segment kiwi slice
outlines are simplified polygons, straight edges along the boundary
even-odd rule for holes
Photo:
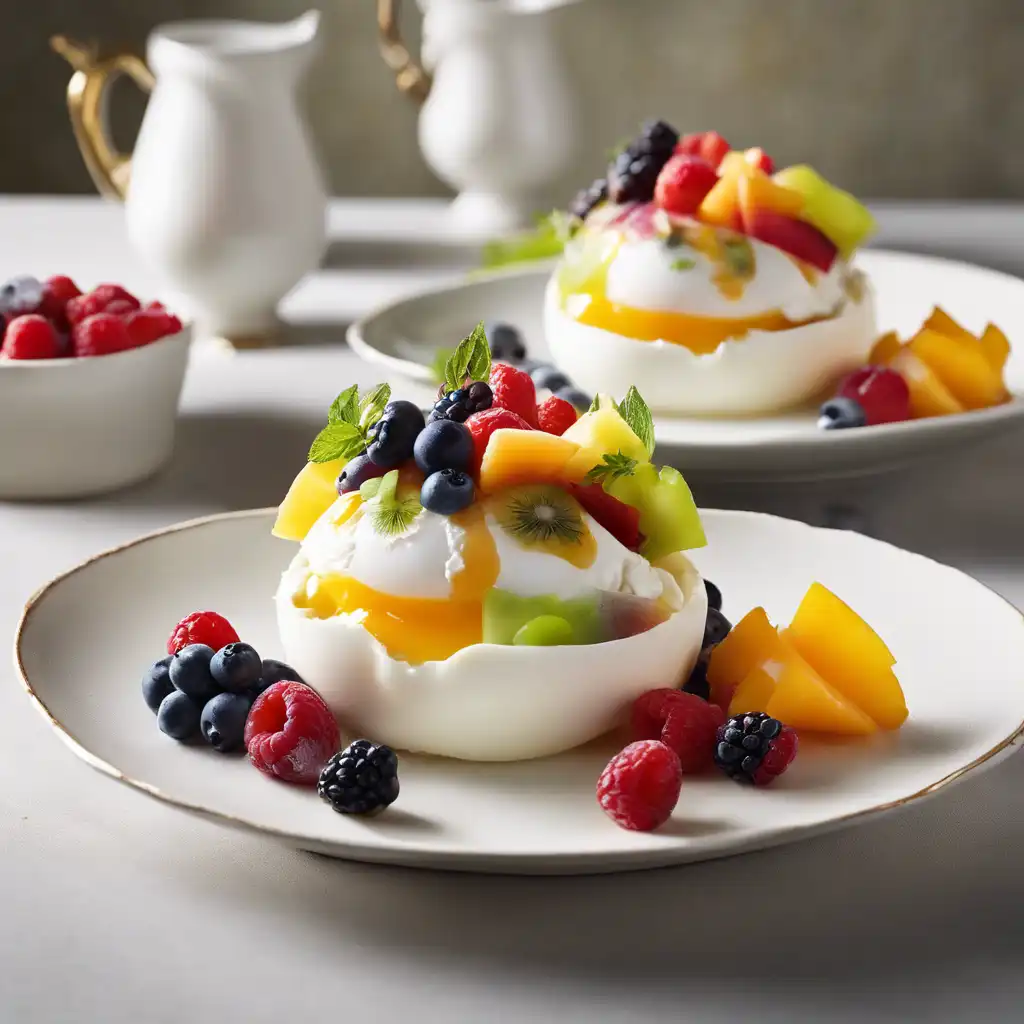
[[[587,533],[580,508],[573,498],[559,488],[551,486],[530,486],[511,489],[504,493],[496,510],[499,521],[504,530],[523,545],[566,544],[581,544]]]

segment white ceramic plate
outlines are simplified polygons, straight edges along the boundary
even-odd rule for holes
[[[924,456],[943,454],[953,445],[979,440],[1024,420],[1024,340],[1014,348],[1007,370],[1007,382],[1016,399],[1004,406],[965,414],[854,430],[826,432],[816,428],[817,406],[773,416],[750,418],[705,418],[659,417],[655,422],[660,461],[670,461],[703,476],[771,479],[852,475],[893,467]],[[542,327],[543,292],[551,264],[482,277],[392,303],[349,327],[349,343],[364,358],[426,386],[431,381],[429,364],[435,351],[464,336],[478,320],[504,319],[522,328],[532,356],[546,358]],[[880,330],[896,329],[905,337],[917,329],[936,303],[974,331],[993,321],[1012,339],[1024,339],[1024,281],[995,271],[948,260],[894,252],[868,250],[860,255],[858,263],[870,276],[876,289]]]
[[[47,585],[30,601],[16,639],[15,659],[31,697],[71,749],[96,769],[170,804],[292,845],[340,857],[452,869],[532,873],[577,873],[633,869],[719,857],[811,836],[931,794],[1009,752],[1024,730],[1024,619],[1000,597],[958,571],[854,533],[826,531],[759,514],[709,511],[704,514],[710,545],[694,559],[725,593],[725,612],[735,618],[759,602],[779,621],[787,621],[811,580],[832,587],[877,626],[896,654],[911,716],[899,733],[850,743],[806,742],[791,770],[770,789],[751,791],[719,775],[687,781],[673,819],[658,833],[638,834],[620,830],[601,813],[594,796],[596,777],[618,744],[611,738],[556,758],[524,763],[485,765],[402,755],[400,801],[378,818],[361,820],[337,816],[311,792],[266,779],[243,759],[176,744],[159,733],[138,689],[146,665],[161,655],[168,631],[181,616],[199,607],[219,609],[267,656],[278,654],[271,596],[293,546],[270,537],[271,511],[255,511],[213,517],[175,527],[99,556]]]

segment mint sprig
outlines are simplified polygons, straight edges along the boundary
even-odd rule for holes
[[[474,381],[488,381],[491,365],[491,355],[483,321],[479,321],[467,338],[463,339],[445,363],[444,372],[444,381],[446,393],[462,388],[467,377]]]
[[[637,389],[631,385],[626,394],[618,406],[619,413],[627,424],[645,446],[649,456],[653,454],[655,447],[655,438],[653,418],[649,408]]]
[[[585,482],[610,482],[616,479],[633,475],[638,461],[626,455],[620,451],[615,454],[603,454],[602,459],[602,464],[593,467],[587,474],[585,478]]]
[[[331,404],[328,413],[328,423],[319,433],[311,445],[308,456],[310,462],[321,463],[344,459],[348,460],[362,453],[369,443],[371,430],[380,419],[390,399],[391,390],[389,384],[380,384],[360,398],[358,388],[353,385],[340,393]]]

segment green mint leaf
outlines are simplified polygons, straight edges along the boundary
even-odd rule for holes
[[[620,451],[615,454],[606,454],[602,456],[603,464],[593,467],[584,479],[589,482],[609,482],[619,478],[633,475],[638,461],[624,454]]]
[[[470,336],[473,346],[467,370],[469,377],[474,381],[488,382],[491,366],[491,356],[489,344],[483,322],[481,320],[476,326]]]
[[[730,269],[737,276],[745,279],[753,277],[756,268],[755,255],[750,241],[746,238],[727,239],[723,244],[723,256]]]
[[[483,250],[482,265],[484,269],[499,269],[518,264],[550,259],[560,256],[567,242],[580,226],[580,220],[563,211],[556,211],[540,219],[533,230],[518,232],[508,237],[486,243]]]
[[[385,407],[390,400],[391,394],[390,384],[384,383],[377,386],[361,398],[358,408],[358,424],[365,434],[381,417]]]
[[[358,401],[358,387],[353,385],[342,392],[336,397],[328,412],[328,424],[345,423],[357,425],[359,420]]]
[[[588,413],[597,411],[600,407],[600,397],[597,395],[595,395],[587,411]]]
[[[623,419],[645,446],[649,455],[653,455],[655,444],[653,418],[649,408],[635,387],[631,385],[622,401],[619,403],[618,410]]]
[[[445,369],[447,362],[454,353],[453,349],[443,348],[437,350],[431,363],[430,368],[434,378],[437,383],[445,383]]]
[[[486,381],[489,376],[491,361],[490,350],[482,320],[474,328],[470,335],[461,341],[445,364],[444,377],[446,391],[450,392],[461,388],[467,375],[474,380]]]
[[[340,459],[348,460],[361,453],[366,448],[366,441],[362,431],[356,425],[346,422],[328,423],[312,442],[308,457],[310,462],[322,463]]]
[[[674,271],[685,271],[692,270],[696,265],[696,261],[690,257],[679,257],[670,263],[670,269]]]

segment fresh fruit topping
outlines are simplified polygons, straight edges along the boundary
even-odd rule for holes
[[[399,470],[391,470],[382,477],[368,480],[360,488],[359,494],[363,502],[363,509],[377,533],[390,537],[400,536],[408,530],[422,510],[419,498],[420,486],[412,490],[402,484]]]
[[[538,427],[544,432],[560,436],[578,420],[578,412],[572,404],[556,395],[551,395],[537,407]]]
[[[360,738],[341,751],[332,755],[320,773],[317,785],[318,795],[338,813],[362,815],[378,812],[392,804],[399,796],[398,758],[390,747]]]
[[[752,235],[759,211],[773,212],[786,217],[798,217],[803,207],[803,199],[799,194],[778,184],[764,174],[745,174],[737,178],[737,190],[738,204],[745,231]]]
[[[41,307],[44,296],[44,285],[37,279],[29,275],[21,275],[10,279],[0,287],[0,313],[9,319],[23,315],[36,313]]]
[[[761,664],[772,659],[779,642],[777,631],[770,621],[764,609],[758,606],[746,614],[733,628],[725,639],[711,651],[707,672],[711,690],[711,701],[727,709],[737,685]]]
[[[185,617],[176,625],[167,642],[166,648],[169,655],[174,655],[189,645],[205,645],[216,651],[239,640],[238,634],[227,619],[214,611],[196,611]]]
[[[264,659],[262,663],[261,675],[256,685],[249,691],[253,699],[272,685],[283,680],[305,682],[295,669],[285,663],[272,659]]]
[[[251,703],[250,698],[245,694],[224,692],[216,695],[204,705],[200,718],[200,731],[209,745],[219,752],[226,753],[242,749],[244,742],[244,730]]]
[[[610,761],[601,774],[597,784],[597,799],[602,809],[618,826],[635,831],[652,831],[667,821],[678,801],[682,782],[682,771],[679,759],[675,752],[659,740],[648,739],[630,744]]]
[[[174,690],[169,674],[170,657],[166,657],[153,664],[144,675],[141,684],[144,699],[148,707],[156,714],[163,699]]]
[[[480,467],[479,476],[480,489],[487,494],[522,484],[545,482],[566,485],[582,478],[585,470],[572,470],[571,465],[579,450],[577,445],[566,437],[533,430],[498,428],[490,434]]]
[[[518,364],[526,358],[527,350],[520,331],[513,325],[503,322],[494,322],[485,327],[492,359],[514,365]]]
[[[722,612],[709,606],[707,611],[705,629],[701,648],[710,648],[716,646],[726,639],[733,626]]]
[[[707,596],[708,607],[717,611],[721,611],[723,604],[722,594],[720,588],[711,581],[705,578],[704,583]]]
[[[705,197],[718,182],[718,175],[714,166],[700,157],[681,153],[670,158],[659,174],[654,193],[654,200],[657,205],[671,214],[679,216],[692,216],[696,213]]]
[[[71,278],[64,276],[52,276],[44,282],[42,300],[38,311],[44,315],[60,329],[65,330],[68,326],[66,311],[67,302],[81,294],[80,290]]]
[[[503,429],[518,430],[528,430],[532,428],[522,417],[506,409],[493,407],[483,412],[472,415],[466,422],[473,441],[474,453],[471,469],[474,475],[479,475],[481,464],[490,438],[495,431]]]
[[[776,719],[762,713],[754,713],[730,718],[719,730],[714,755],[715,763],[734,781],[760,786],[768,785],[783,773],[796,756],[798,746],[797,733]]]
[[[1002,330],[993,324],[988,323],[979,339],[979,344],[983,352],[990,363],[999,373],[1003,372],[1010,353],[1010,344]]]
[[[713,168],[717,168],[731,148],[726,140],[715,131],[707,131],[698,133],[688,134],[682,137],[676,148],[676,152],[700,157],[710,164]]]
[[[164,697],[157,711],[157,724],[160,731],[179,742],[183,742],[193,738],[199,734],[200,726],[201,708],[199,704],[182,691],[176,690]]]
[[[902,347],[898,334],[894,331],[889,331],[879,337],[869,353],[868,365],[884,365],[889,363],[891,359],[899,353]]]
[[[99,312],[75,323],[72,329],[72,344],[75,355],[79,357],[94,357],[114,354],[125,351],[133,346],[124,321],[115,313]]]
[[[719,176],[718,181],[704,198],[697,212],[698,219],[707,224],[739,231],[743,227],[739,204],[738,175]]]
[[[610,406],[601,405],[597,408],[587,412],[562,434],[563,440],[574,442],[579,448],[579,452],[573,458],[567,469],[570,474],[581,478],[603,463],[605,455],[621,455],[640,463],[648,463],[653,449],[653,420],[651,421],[649,438],[639,436],[623,416],[620,410]],[[636,420],[637,429],[646,430],[646,423],[641,415]]]
[[[910,407],[914,418],[924,418],[961,413],[965,411],[964,407],[953,395],[948,387],[934,370],[907,347],[901,347],[897,354],[888,360],[889,367],[900,374],[907,384],[910,394]]]
[[[336,493],[340,495],[356,491],[368,480],[383,476],[387,471],[384,467],[376,464],[365,454],[357,456],[346,463],[337,477],[335,487]],[[319,464],[325,466],[333,465],[333,463]]]
[[[821,429],[831,430],[857,428],[867,425],[868,421],[865,409],[856,399],[842,396],[827,400],[820,406],[818,425]]]
[[[683,692],[692,694],[705,701],[711,702],[710,685],[707,678],[708,656],[710,652],[702,651],[694,667],[682,688]]]
[[[844,257],[849,257],[875,230],[875,221],[870,211],[853,196],[828,182],[809,166],[797,165],[782,169],[773,176],[776,182],[801,194],[804,200],[802,218],[826,235],[838,248]]]
[[[994,368],[975,337],[967,341],[923,327],[908,343],[908,350],[934,372],[961,406],[967,409],[980,409],[1004,403],[1008,396],[1000,371]]]
[[[210,665],[215,653],[212,648],[204,644],[193,643],[181,649],[172,657],[169,667],[169,677],[173,686],[201,704],[217,693],[219,688],[211,673]]]
[[[296,541],[303,540],[313,525],[333,504],[338,497],[337,484],[338,477],[348,463],[340,458],[332,461],[307,463],[297,475],[281,504],[272,531],[273,535],[282,539]],[[372,477],[367,472],[359,484]]]
[[[744,158],[751,166],[766,175],[774,174],[775,168],[774,160],[759,147],[753,147],[744,151]]]
[[[607,492],[600,482],[573,484],[570,490],[572,495],[591,516],[629,550],[639,551],[643,540],[639,527],[640,513],[638,509],[626,504]]]
[[[342,465],[356,456],[364,453],[371,442],[377,440],[377,426],[389,404],[391,391],[390,386],[385,383],[361,394],[356,386],[349,387],[336,396],[328,411],[328,422],[313,441],[308,458],[311,463],[337,463],[339,467],[333,471],[336,477]],[[395,430],[395,443],[402,441],[403,427],[409,432],[411,416],[404,407],[407,403],[402,403],[402,408],[396,412],[399,423]],[[414,407],[422,424],[422,412]]]
[[[280,681],[269,687],[254,702],[245,725],[244,742],[251,762],[259,771],[285,781],[305,785],[315,785],[326,763],[338,747],[340,735],[336,720],[323,699],[312,688],[296,681]]]
[[[485,596],[483,607],[483,626],[482,639],[484,643],[511,645],[525,642],[523,631],[529,624],[539,619],[558,619],[569,624],[572,632],[571,639],[559,639],[559,645],[596,643],[605,638],[601,632],[600,613],[596,595],[565,600],[552,595],[525,597],[497,588],[491,588]],[[554,624],[542,626],[546,632]]]
[[[652,199],[658,174],[673,152],[678,141],[678,133],[665,122],[655,121],[644,124],[639,137],[617,154],[610,167],[607,175],[608,195],[615,203],[646,202]]]
[[[513,637],[512,642],[514,646],[557,646],[573,644],[575,634],[572,624],[562,616],[546,614],[531,619],[518,629]]]
[[[570,380],[563,372],[551,365],[542,363],[535,366],[530,370],[530,375],[536,388],[546,389],[554,393],[562,388],[570,385]]]
[[[829,271],[838,255],[837,247],[825,234],[809,222],[771,211],[758,209],[753,212],[750,223],[745,225],[747,233],[753,237],[778,248],[824,272]]]
[[[864,413],[868,426],[910,419],[910,393],[906,382],[901,375],[886,367],[867,366],[850,374],[840,382],[837,392],[838,397],[850,399],[859,404]]]
[[[581,220],[585,219],[593,210],[608,197],[608,184],[606,176],[596,180],[576,194],[569,207],[569,211],[572,216]],[[494,358],[503,358],[496,353]]]
[[[442,395],[435,404],[427,422],[433,422],[439,419],[446,419],[461,423],[465,422],[471,414],[489,409],[493,403],[493,394],[489,385],[481,380],[470,384],[466,387]]]
[[[408,401],[393,401],[386,405],[380,418],[375,425],[366,452],[369,459],[377,465],[389,470],[398,466],[412,457],[414,445],[424,429],[424,415],[417,405]]]
[[[227,644],[215,653],[210,663],[210,672],[219,689],[233,693],[241,693],[247,691],[258,683],[262,672],[262,659],[251,645],[239,641]]]
[[[472,463],[474,452],[473,438],[468,427],[464,424],[450,420],[438,420],[426,425],[417,436],[411,453],[415,460],[417,466],[427,477],[444,469],[449,469],[461,472],[467,471]]]
[[[493,406],[506,409],[516,413],[532,427],[537,427],[536,392],[534,382],[529,374],[509,364],[495,363],[490,370],[490,384],[493,395]]]
[[[524,546],[551,545],[563,546],[580,544],[587,532],[578,503],[565,492],[554,486],[536,484],[507,490],[503,495],[503,500],[496,508],[496,517],[504,531]]]
[[[38,314],[17,315],[7,326],[0,352],[3,358],[11,360],[32,360],[56,358],[62,355],[61,344],[55,329],[48,319]]]
[[[556,392],[556,397],[564,400],[570,403],[579,412],[584,412],[589,409],[593,401],[592,397],[580,389],[573,386],[560,389]]]
[[[695,774],[712,767],[718,730],[725,720],[724,711],[693,694],[671,689],[655,689],[642,694],[633,704],[631,714],[632,736],[634,740],[660,739],[678,755],[682,774]]]
[[[472,478],[467,473],[447,468],[430,474],[424,481],[420,494],[420,502],[423,508],[440,515],[451,516],[473,504],[475,490]]]

